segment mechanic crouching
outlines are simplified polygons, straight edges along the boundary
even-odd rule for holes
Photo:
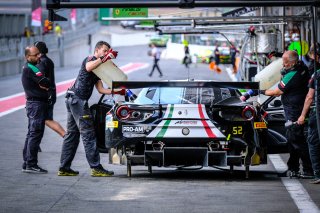
[[[24,162],[22,166],[22,171],[28,173],[33,173],[40,174],[47,173],[47,170],[43,169],[38,166],[38,156],[39,146],[41,142],[44,132],[45,126],[45,120],[47,115],[48,99],[48,92],[50,84],[49,80],[44,76],[36,66],[40,59],[41,54],[36,46],[30,46],[25,48],[25,53],[26,63],[23,67],[22,76],[22,83],[25,93],[27,101],[26,102],[26,111],[28,119],[28,130],[23,151],[23,158]]]
[[[88,101],[92,94],[94,85],[100,94],[111,94],[111,89],[105,89],[102,82],[92,71],[103,63],[110,59],[116,58],[117,52],[112,50],[107,42],[99,41],[95,47],[93,56],[86,57],[83,62],[78,75],[74,84],[67,92],[66,98],[66,105],[68,114],[67,123],[67,132],[64,138],[62,149],[59,172],[58,171],[58,176],[75,176],[80,173],[71,169],[71,164],[73,160],[79,144],[80,135],[81,135],[84,146],[86,157],[91,169],[91,176],[96,177],[104,177],[111,176],[115,173],[112,171],[105,170],[100,163],[100,158],[96,143],[96,138],[94,125],[92,116],[88,105]],[[125,90],[116,90],[115,94],[120,94],[124,95]]]
[[[289,172],[291,177],[313,178],[313,173],[308,148],[304,133],[304,125],[300,125],[295,123],[298,119],[302,111],[304,104],[304,100],[308,91],[308,85],[309,77],[308,68],[303,63],[298,60],[298,54],[294,51],[287,51],[282,55],[283,63],[283,68],[281,71],[282,78],[276,89],[260,90],[261,93],[268,96],[281,96],[281,99],[284,109],[287,130],[286,135],[288,143],[290,156],[287,163]],[[300,175],[300,165],[299,163],[300,157],[302,161],[303,171]]]

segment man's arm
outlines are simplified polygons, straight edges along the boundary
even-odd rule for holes
[[[96,60],[87,62],[86,65],[86,70],[89,72],[93,71],[95,69],[103,63],[101,58],[97,58]]]
[[[103,87],[103,84],[101,80],[98,80],[96,84],[95,85],[96,88],[100,94],[107,94],[107,95],[111,94],[112,90],[111,89],[107,89]]]
[[[282,92],[278,87],[272,90],[270,89],[264,91],[264,95],[269,96],[277,96],[277,97],[283,94],[283,90]]]
[[[99,79],[95,85],[96,88],[100,94],[108,94],[106,95],[112,94],[112,90],[111,89],[107,89],[103,87],[103,84],[101,80],[100,81]],[[125,89],[114,89],[113,92],[113,94],[125,95],[126,91]]]
[[[315,90],[311,88],[310,87],[307,95],[305,99],[304,106],[300,116],[297,121],[297,123],[301,125],[304,124],[305,118],[308,112],[313,101],[314,93],[315,95]]]

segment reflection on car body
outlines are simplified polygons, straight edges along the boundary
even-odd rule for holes
[[[254,165],[267,164],[267,153],[286,152],[286,142],[281,134],[277,132],[277,128],[281,128],[278,121],[267,120],[266,111],[270,105],[267,100],[265,106],[255,101],[241,102],[239,98],[241,94],[237,88],[258,88],[258,83],[250,82],[227,82],[200,81],[167,81],[163,82],[114,82],[114,88],[125,88],[137,94],[137,99],[130,101],[128,96],[127,101],[119,102],[112,106],[105,104],[103,100],[93,107],[98,135],[98,147],[102,150],[115,147],[121,155],[125,155],[126,159],[128,175],[131,176],[131,165],[143,165],[148,166],[148,171],[152,172],[152,166],[186,168],[184,167],[229,166],[231,170],[235,166],[245,166],[247,178],[249,174],[249,166]],[[274,125],[276,129],[271,129],[270,125]],[[270,117],[274,114],[270,109]],[[225,83],[227,88],[222,87]]]

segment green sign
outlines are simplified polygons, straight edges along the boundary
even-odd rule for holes
[[[113,17],[115,18],[132,17],[148,17],[148,8],[113,8]]]

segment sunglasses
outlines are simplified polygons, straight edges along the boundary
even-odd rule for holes
[[[38,53],[37,53],[33,55],[29,54],[29,56],[37,56],[41,54],[39,51]]]

